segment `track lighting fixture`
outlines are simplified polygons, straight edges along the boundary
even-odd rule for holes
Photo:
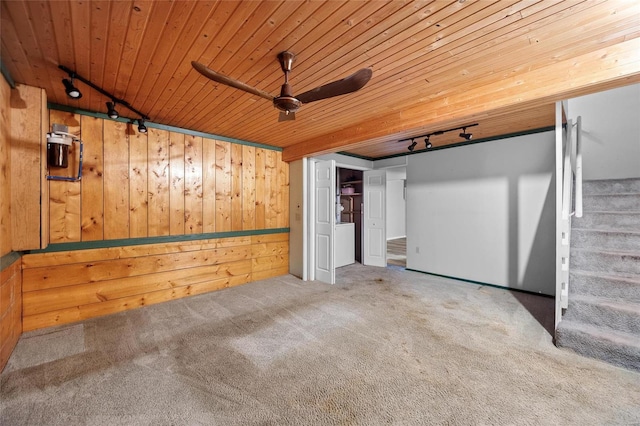
[[[115,102],[106,102],[106,105],[108,110],[107,114],[110,118],[115,119],[116,119],[120,116],[119,115],[115,108]]]
[[[111,119],[118,119],[120,116],[116,109],[116,104],[123,106],[141,118],[138,121],[138,131],[142,133],[147,133],[147,127],[144,122],[151,119],[149,117],[136,109],[123,99],[120,99],[79,75],[74,71],[61,64],[57,67],[68,74],[69,79],[63,79],[62,81],[65,87],[65,90],[68,96],[72,98],[78,99],[82,97],[81,92],[74,85],[74,81],[78,80],[102,94],[111,101],[106,102],[107,114]],[[135,120],[130,120],[128,121],[132,124]]]
[[[144,119],[141,118],[137,120],[138,122],[138,131],[141,133],[147,133],[147,128],[144,123]]]
[[[71,98],[76,99],[80,99],[82,96],[82,94],[78,88],[73,84],[74,80],[74,75],[70,73],[70,79],[63,79],[62,81],[65,87],[65,91],[67,95]]]
[[[468,141],[472,139],[473,135],[470,133],[466,133],[466,127],[463,127],[463,132],[458,135],[462,138],[463,138]]]
[[[408,147],[409,151],[413,152],[417,144],[416,139],[424,138],[425,145],[425,149],[431,149],[433,146],[430,140],[430,136],[436,136],[441,135],[447,132],[458,130],[462,130],[462,132],[458,135],[468,141],[472,139],[473,135],[466,132],[466,128],[476,126],[479,124],[477,123],[466,125],[466,126],[449,129],[445,130],[441,130],[435,131],[425,135],[417,136],[407,139],[400,140],[399,142],[411,141],[411,143]]]

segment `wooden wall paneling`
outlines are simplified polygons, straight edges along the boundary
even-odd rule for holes
[[[252,281],[265,279],[286,274],[288,274],[289,265],[288,258],[289,248],[288,233],[260,235],[251,237],[252,257]]]
[[[242,145],[238,144],[231,144],[231,230],[235,231],[239,231],[243,229],[243,199],[242,195],[243,189],[243,152]]]
[[[229,142],[221,141],[216,140],[216,145],[216,232],[220,232],[231,231],[231,187],[232,183],[231,174],[231,147]]]
[[[277,195],[278,191],[278,179],[276,158],[277,156],[277,152],[272,150],[266,150],[265,175],[265,189],[264,193],[265,213],[265,228],[275,228],[277,225],[277,217],[279,208]]]
[[[103,279],[99,281],[83,283],[63,288],[55,288],[24,292],[24,315],[28,316],[56,310],[112,300],[135,295],[140,295],[158,290],[176,288],[250,272],[252,265],[252,261],[248,259],[215,265],[205,265],[129,277],[113,279]]]
[[[256,150],[254,146],[246,145],[242,146],[243,156],[242,179],[242,230],[252,230],[256,228],[256,192],[255,188],[256,184],[255,165]]]
[[[170,234],[170,192],[169,194],[170,180],[169,145],[169,131],[152,128],[148,128],[148,159],[149,163],[148,178],[148,236],[165,236]]]
[[[22,293],[21,286],[22,280],[20,272],[20,261],[18,260],[11,265],[0,272],[0,373],[6,364],[23,330],[22,323]]]
[[[11,203],[11,130],[11,117],[12,113],[10,105],[11,90],[9,85],[4,78],[0,78],[0,256],[3,256],[12,251]]]
[[[203,226],[203,233],[211,233],[216,231],[215,222],[216,224],[216,141],[212,139],[203,139]]]
[[[146,293],[142,295],[137,295],[63,309],[24,317],[22,330],[28,331],[82,320],[152,305],[176,299],[205,293],[229,287],[234,284],[234,276],[216,279],[210,279],[193,284]],[[237,278],[244,278],[245,274]]]
[[[202,233],[203,225],[203,193],[202,170],[203,168],[202,155],[203,138],[198,136],[189,135],[185,135],[185,151],[184,156],[185,160],[185,186],[184,193],[185,230],[185,234]]]
[[[42,132],[42,137],[40,149],[40,226],[40,248],[46,248],[50,241],[50,202],[46,202],[50,199],[50,187],[47,178],[48,171],[47,156],[47,147],[46,134],[50,128],[50,116],[48,108],[46,92],[43,89],[41,100]]]
[[[267,150],[260,148],[256,148],[255,153],[255,225],[256,229],[263,229],[266,227],[265,214],[265,182],[266,162]]]
[[[171,131],[169,148],[170,152],[170,186],[169,190],[170,204],[170,235],[183,235],[185,231],[185,163],[184,159],[185,155],[184,134]]]
[[[4,78],[0,78],[0,256],[5,255],[12,251],[12,226],[11,197],[11,120],[12,110],[10,106],[10,102],[11,92],[10,87]]]
[[[15,105],[22,104],[21,108],[11,108],[10,127],[11,148],[10,152],[11,170],[10,180],[11,188],[10,202],[11,206],[12,249],[16,251],[40,248],[41,242],[40,234],[41,218],[40,198],[41,182],[41,147],[43,136],[41,109],[41,98],[44,94],[42,89],[23,85],[19,85],[10,92]]]
[[[103,155],[103,119],[87,116],[81,116],[81,124],[82,138],[84,146],[81,191],[81,209],[82,213],[81,226],[81,241],[89,241],[104,240],[104,178]]]
[[[104,120],[104,240],[129,238],[129,209],[130,203],[129,198],[130,194],[129,169],[129,138],[127,134],[127,124],[110,120]]]
[[[210,239],[190,241],[180,241],[174,242],[136,245],[68,251],[27,254],[22,257],[23,266],[24,270],[63,264],[87,263],[132,257],[144,257],[177,252],[184,253],[219,248],[251,246],[251,236],[242,237],[228,237],[221,239]]]
[[[194,241],[50,253],[27,254],[24,258],[24,327],[25,331],[113,313],[187,296],[216,290],[260,279],[288,273],[288,233]]]
[[[140,238],[148,236],[148,197],[149,192],[148,187],[148,143],[147,134],[134,131],[129,131],[129,187],[130,193],[129,197],[130,201],[129,214],[129,238]],[[127,124],[128,128],[132,128],[132,124]]]
[[[209,266],[250,259],[252,255],[250,246],[235,246],[212,248],[198,250],[180,251],[178,247],[167,253],[160,253],[134,257],[126,256],[121,258],[75,263],[63,263],[31,268],[25,268],[23,276],[25,280],[24,291],[30,292],[86,283],[100,282],[112,279],[121,279],[163,272],[167,272],[204,266]]]
[[[276,223],[275,227],[280,228],[284,228],[289,226],[289,217],[288,219],[289,211],[289,168],[288,164],[282,161],[282,152],[276,152],[277,180],[277,205],[278,207]]]
[[[49,208],[50,242],[54,243],[77,242],[81,240],[81,182],[49,180],[49,190],[50,204]],[[68,132],[80,137],[80,115],[68,112],[56,110],[50,110],[50,124],[62,124],[68,126]],[[69,147],[68,168],[61,168],[49,167],[49,174],[55,176],[77,177],[79,162],[79,146],[75,142]]]

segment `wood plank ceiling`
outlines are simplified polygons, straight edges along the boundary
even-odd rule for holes
[[[345,151],[372,159],[407,152],[406,138],[475,122],[474,137],[490,137],[553,125],[553,101],[640,81],[640,2],[587,0],[417,1],[61,1],[3,0],[1,7],[1,59],[15,82],[45,88],[50,102],[105,113],[106,97],[78,82],[84,96],[78,100],[67,98],[60,80],[67,75],[57,67],[62,64],[151,117],[150,121],[284,148],[283,158],[290,160],[315,153]],[[277,96],[284,77],[275,56],[285,49],[298,55],[290,79],[295,94],[343,77],[367,66],[373,70],[373,79],[359,92],[302,106],[295,121],[277,122],[278,112],[267,100],[207,80],[190,67],[193,59],[217,71]],[[461,142],[456,132],[432,138],[435,146]],[[122,107],[121,115],[138,118]]]

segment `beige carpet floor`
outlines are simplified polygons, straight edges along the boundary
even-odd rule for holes
[[[393,267],[371,268],[357,264],[338,269],[338,284],[331,286],[284,276],[212,293],[64,326],[24,334],[0,378],[0,425],[388,425],[631,425],[640,423],[640,375],[556,348],[547,330],[553,322],[553,299],[434,277]]]

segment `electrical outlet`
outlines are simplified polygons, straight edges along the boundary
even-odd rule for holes
[[[420,248],[418,247],[416,247],[416,253],[419,254],[420,252]]]

